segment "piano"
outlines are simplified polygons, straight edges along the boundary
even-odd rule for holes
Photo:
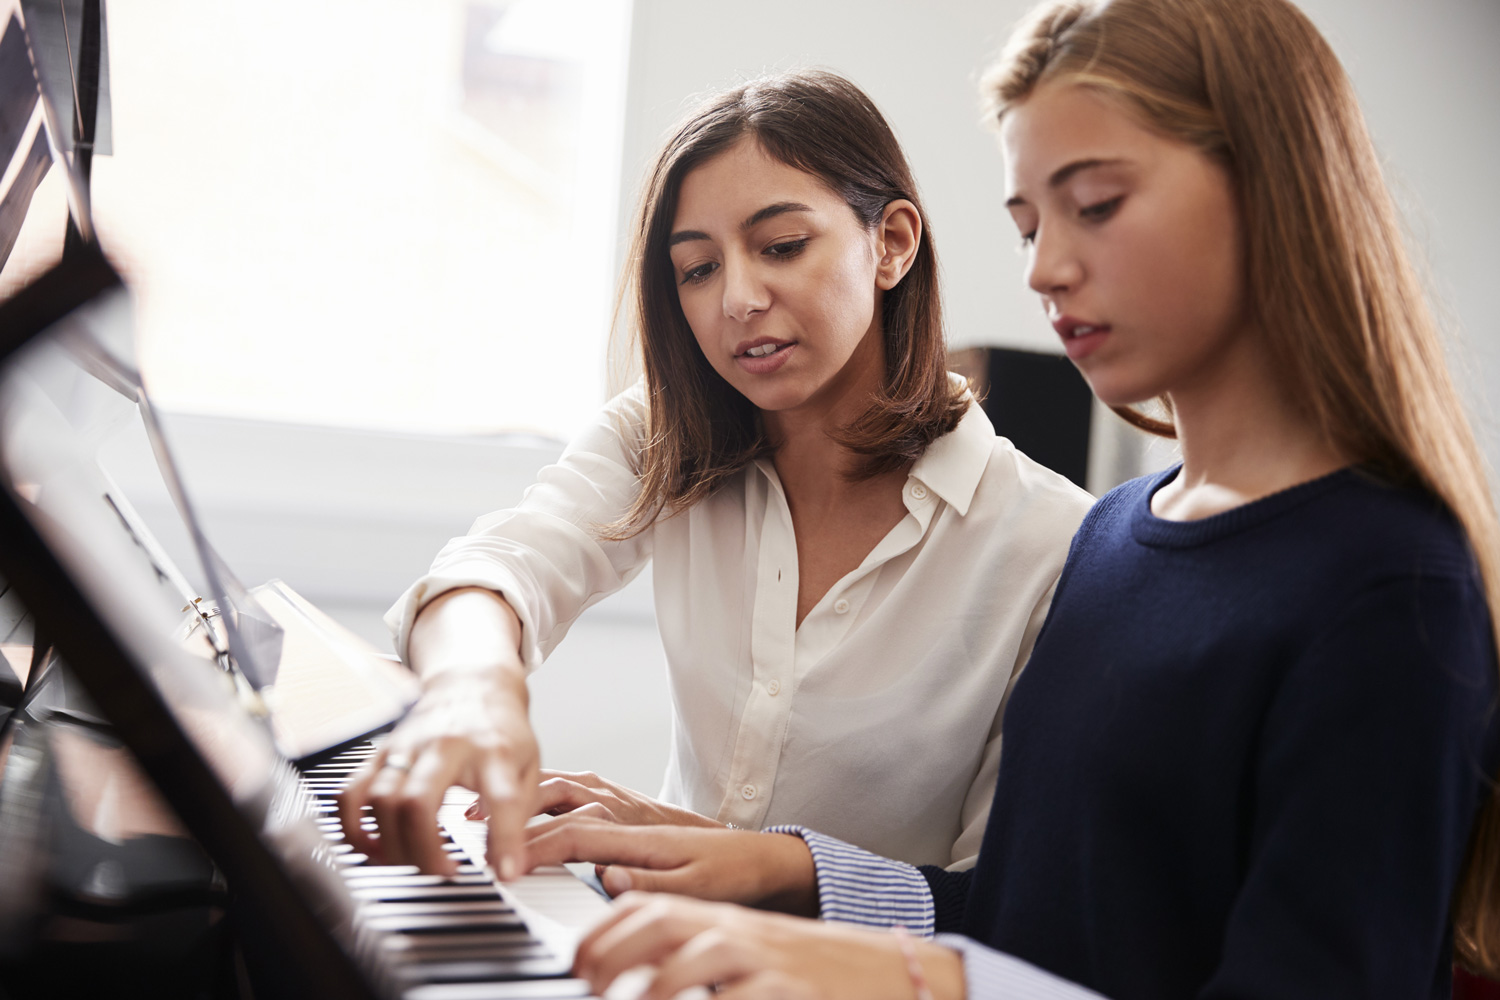
[[[410,680],[398,667],[352,648],[352,639],[280,583],[246,592],[190,523],[215,594],[197,601],[95,459],[99,433],[128,418],[143,421],[185,519],[193,516],[134,366],[128,294],[102,254],[85,245],[0,307],[0,571],[45,656],[25,658],[24,692],[0,739],[0,869],[8,889],[0,906],[0,961],[28,972],[8,979],[8,989],[66,996],[93,964],[115,995],[150,980],[153,995],[219,996],[397,998],[423,1000],[586,997],[589,988],[568,974],[578,933],[605,912],[606,900],[565,868],[549,869],[503,885],[484,866],[484,825],[463,818],[472,795],[452,789],[438,819],[460,871],[452,878],[423,875],[411,868],[373,865],[343,840],[331,798],[411,700]]]

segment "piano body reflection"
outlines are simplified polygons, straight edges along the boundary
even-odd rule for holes
[[[567,976],[577,932],[603,912],[604,900],[563,868],[550,870],[502,887],[483,866],[483,825],[463,819],[468,793],[452,792],[439,817],[460,871],[452,880],[418,874],[411,868],[374,866],[342,840],[330,798],[373,747],[366,737],[392,724],[414,697],[413,681],[277,581],[247,592],[214,553],[198,525],[134,367],[128,296],[102,255],[85,246],[0,308],[0,574],[8,584],[0,605],[13,700],[0,743],[0,985],[20,995],[77,995],[78,991],[192,996],[359,997],[425,1000],[588,996],[587,986]],[[212,594],[199,601],[96,459],[101,438],[125,422],[142,426],[197,551]]]

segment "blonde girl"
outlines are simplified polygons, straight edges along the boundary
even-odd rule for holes
[[[577,967],[597,988],[643,962],[661,969],[646,997],[663,999],[694,983],[719,983],[727,995],[848,997],[1377,998],[1448,997],[1453,962],[1500,976],[1500,835],[1496,799],[1500,533],[1479,458],[1352,89],[1328,43],[1288,0],[1052,0],[1019,29],[984,85],[1005,153],[1008,205],[1028,255],[1028,276],[1065,348],[1102,401],[1181,444],[1182,464],[1102,497],[1080,528],[1035,653],[1008,706],[997,794],[976,869],[965,874],[889,863],[800,828],[783,835],[635,834],[606,840],[575,828],[535,855],[623,863],[614,884],[683,890],[939,936],[932,942],[641,894],[630,896],[581,949]],[[1152,399],[1165,404],[1164,420],[1132,409]]]

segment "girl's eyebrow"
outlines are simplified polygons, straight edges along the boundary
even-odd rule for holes
[[[739,224],[742,231],[747,230],[768,219],[791,212],[814,212],[813,208],[805,204],[797,202],[779,202],[760,209]],[[711,238],[703,231],[685,230],[672,234],[668,242],[668,249],[681,243],[696,241],[706,241]]]
[[[1070,162],[1054,172],[1048,179],[1048,187],[1054,189],[1065,183],[1072,177],[1082,171],[1099,167],[1116,165],[1126,161],[1118,158],[1111,159],[1087,158]],[[1007,208],[1018,205],[1025,204],[1025,199],[1018,195],[1014,195],[1007,200],[1005,204]]]

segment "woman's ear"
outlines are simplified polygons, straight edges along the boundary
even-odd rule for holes
[[[922,238],[922,221],[915,205],[907,199],[894,200],[886,206],[877,230],[877,250],[880,258],[877,264],[876,285],[884,291],[889,291],[898,285],[912,265]]]

